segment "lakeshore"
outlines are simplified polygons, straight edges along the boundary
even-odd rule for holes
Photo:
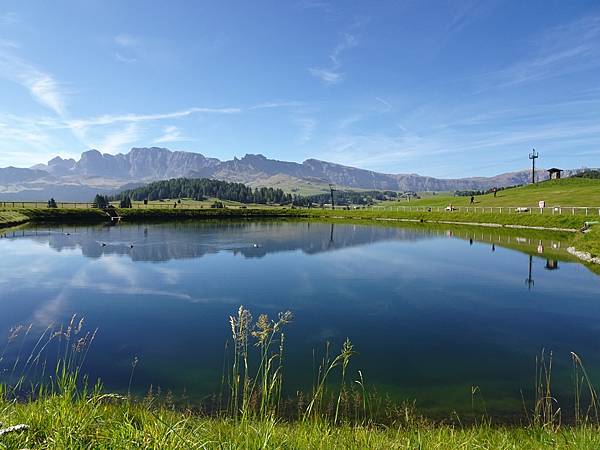
[[[116,213],[124,223],[184,221],[191,220],[237,220],[270,219],[286,220],[293,219],[306,219],[329,220],[338,222],[355,221],[362,223],[420,223],[425,224],[505,228],[569,232],[572,236],[572,254],[587,262],[598,263],[597,258],[600,254],[600,233],[594,228],[588,233],[580,233],[590,217],[578,214],[564,214],[502,213],[451,211],[440,212],[436,211],[393,210],[389,209],[335,210],[311,208],[264,207],[262,208],[224,208],[216,209],[180,208],[172,209],[150,208],[115,209]],[[110,215],[99,209],[63,208],[25,208],[16,210],[0,210],[0,228],[12,227],[27,223],[81,223],[114,224],[111,220]]]

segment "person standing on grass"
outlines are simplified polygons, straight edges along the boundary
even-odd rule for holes
[[[475,197],[473,196],[471,196],[470,201],[471,206],[473,204],[474,204]]]
[[[497,189],[495,186],[493,189],[493,195],[495,199],[497,195]]]

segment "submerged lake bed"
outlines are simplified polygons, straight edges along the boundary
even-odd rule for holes
[[[437,416],[473,411],[473,388],[477,388],[476,403],[494,417],[522,413],[524,401],[533,401],[536,354],[553,351],[556,395],[568,399],[572,394],[570,351],[579,354],[593,379],[600,378],[600,278],[586,267],[561,256],[561,238],[499,234],[494,230],[465,231],[458,228],[396,227],[320,222],[199,222],[98,227],[23,228],[0,238],[0,333],[8,337],[15,326],[34,324],[28,337],[7,349],[3,365],[10,367],[50,324],[67,324],[74,313],[85,318],[87,329],[99,329],[84,366],[91,379],[101,378],[109,390],[128,391],[133,361],[138,358],[131,388],[142,396],[151,385],[197,401],[219,390],[229,328],[228,319],[242,304],[255,315],[291,310],[295,319],[286,329],[285,384],[292,395],[298,389],[309,391],[313,380],[315,361],[325,350],[327,341],[335,351],[349,337],[358,353],[351,362],[352,380],[360,369],[368,386],[396,400],[415,400],[418,410]]]

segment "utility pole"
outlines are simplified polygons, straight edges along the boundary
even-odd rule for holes
[[[529,159],[532,160],[532,184],[535,184],[535,161],[538,157],[539,159],[539,154],[533,149],[531,153],[529,155]]]
[[[334,191],[335,193],[334,185],[330,183],[329,185],[331,196],[331,206],[332,210],[333,210],[335,206],[334,201]]]
[[[532,277],[532,259],[533,259],[532,255],[529,255],[529,268],[528,277],[525,281],[526,285],[528,286],[528,290],[531,291],[532,286],[534,285],[534,281]]]

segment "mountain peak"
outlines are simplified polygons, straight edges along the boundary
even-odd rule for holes
[[[267,159],[264,155],[260,154],[245,154],[244,157],[241,158],[242,161],[266,161]]]
[[[240,159],[225,161],[206,157],[199,153],[175,151],[160,147],[135,147],[125,154],[110,155],[93,148],[83,152],[79,161],[55,157],[45,165],[28,169],[0,169],[0,193],[4,186],[11,186],[9,192],[14,191],[15,184],[19,184],[20,193],[10,197],[38,200],[51,197],[60,198],[64,201],[86,200],[91,192],[98,192],[132,183],[142,183],[180,177],[199,178],[203,177],[245,183],[254,187],[271,186],[300,186],[308,184],[316,188],[326,188],[327,183],[332,183],[341,188],[405,191],[433,191],[478,190],[527,183],[530,175],[525,172],[516,172],[489,178],[483,177],[456,179],[441,179],[413,174],[386,174],[311,158],[300,163],[270,159],[261,154],[247,154]],[[74,181],[79,183],[77,189],[73,188]],[[72,188],[69,194],[65,194],[67,187]],[[42,192],[39,186],[46,186]]]

